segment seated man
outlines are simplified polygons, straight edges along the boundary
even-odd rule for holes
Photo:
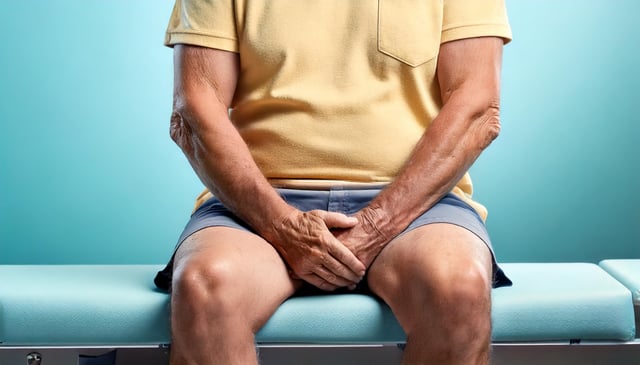
[[[502,48],[510,33],[503,1],[330,0],[177,0],[166,35],[166,44],[174,47],[175,81],[171,136],[181,148],[207,189],[200,197],[168,267],[155,279],[158,286],[172,291],[172,364],[257,364],[254,337],[282,302],[299,291],[368,291],[389,304],[407,336],[403,364],[488,364],[491,335],[490,288],[510,283],[497,266],[484,223],[486,208],[471,199],[472,187],[467,169],[499,133],[499,88]]]

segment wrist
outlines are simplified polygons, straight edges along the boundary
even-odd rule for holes
[[[261,217],[259,226],[255,227],[258,234],[274,246],[279,244],[281,232],[285,229],[286,222],[291,220],[292,216],[299,213],[298,209],[295,208],[283,201],[280,203],[268,208],[267,213]]]
[[[372,239],[376,244],[382,246],[389,242],[396,234],[393,223],[390,216],[387,211],[380,207],[372,206],[368,206],[359,211],[356,216],[363,229]]]

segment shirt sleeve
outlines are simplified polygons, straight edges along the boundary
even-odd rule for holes
[[[170,47],[176,44],[187,44],[224,50],[238,53],[238,46],[234,5],[234,0],[176,0],[167,29],[164,44]]]
[[[495,36],[503,38],[507,44],[512,38],[511,30],[509,24],[504,0],[443,0],[444,9],[441,42],[443,43],[459,39],[483,36]]]

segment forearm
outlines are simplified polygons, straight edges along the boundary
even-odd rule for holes
[[[183,151],[198,176],[205,186],[229,208],[260,233],[266,230],[269,222],[275,221],[279,215],[284,215],[291,207],[285,203],[270,185],[255,163],[246,144],[229,118],[228,111],[234,97],[239,69],[239,59],[237,55],[229,52],[192,46],[176,45],[174,55],[174,101],[171,122],[171,137]]]
[[[470,96],[461,91],[459,95],[453,95],[416,146],[410,158],[395,180],[373,200],[369,207],[361,214],[378,232],[382,241],[388,241],[398,234],[423,212],[430,208],[446,194],[452,190],[482,152],[500,132],[498,101],[487,101],[478,105],[463,101]]]
[[[412,154],[396,178],[360,215],[369,232],[375,233],[377,244],[383,245],[409,225],[416,217],[431,207],[455,186],[485,148],[496,138],[500,131],[499,108],[501,58],[503,41],[499,38],[487,37],[461,40],[442,45],[438,63],[438,75],[443,103],[443,107],[416,145]]]
[[[197,175],[206,187],[231,210],[258,232],[266,234],[269,228],[267,223],[275,221],[281,216],[286,215],[293,208],[284,202],[268,182],[255,163],[245,143],[229,119],[225,108],[207,103],[199,103],[193,100],[188,102],[174,113],[175,122],[184,137],[174,138],[184,152]]]

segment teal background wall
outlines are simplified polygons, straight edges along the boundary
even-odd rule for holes
[[[636,25],[640,3],[633,0],[624,1],[570,0],[553,1],[537,0],[507,0],[515,40],[505,48],[503,67],[502,134],[481,158],[475,166],[477,197],[490,206],[488,225],[500,257],[509,261],[597,261],[603,258],[640,257],[640,92],[640,29]]]
[[[0,33],[4,36],[0,52],[0,264],[53,263],[161,263],[167,259],[191,209],[192,200],[202,187],[182,155],[168,137],[168,120],[171,109],[172,69],[171,51],[162,46],[163,34],[172,4],[172,0],[102,1],[94,0],[0,1]],[[499,258],[506,261],[597,261],[603,258],[640,258],[640,92],[640,29],[633,24],[640,5],[636,0],[597,1],[593,0],[571,1],[507,0],[515,40],[505,48],[503,71],[503,133],[473,167],[477,198],[490,207],[488,224]]]

